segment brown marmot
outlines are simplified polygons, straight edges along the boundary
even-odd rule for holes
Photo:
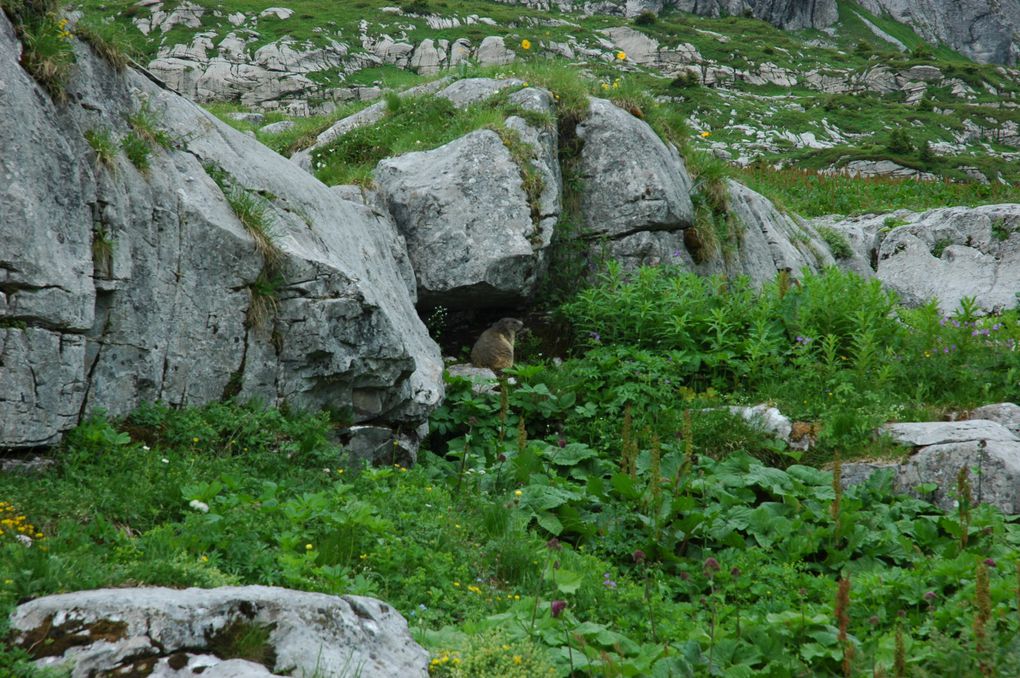
[[[523,322],[514,318],[502,318],[484,331],[474,345],[470,355],[472,364],[478,367],[488,368],[497,371],[512,367],[514,360],[514,345],[516,333],[524,327]]]

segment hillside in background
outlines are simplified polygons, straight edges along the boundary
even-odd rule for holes
[[[834,21],[821,29],[801,25],[785,31],[753,16],[700,17],[669,6],[629,18],[622,15],[656,3],[599,4],[618,14],[574,12],[570,3],[508,3],[466,0],[404,2],[398,6],[377,0],[342,3],[306,1],[273,7],[269,2],[83,2],[86,25],[131,47],[138,61],[176,90],[200,102],[237,104],[244,108],[305,118],[302,129],[322,130],[339,110],[349,113],[388,88],[404,88],[441,75],[464,76],[480,65],[494,67],[534,60],[563,60],[588,73],[597,94],[599,85],[648,92],[683,115],[690,127],[692,148],[709,152],[735,166],[753,169],[767,167],[902,178],[1007,184],[1016,182],[1020,141],[1020,71],[1007,66],[973,62],[942,42],[928,42],[907,25],[848,1],[833,5]],[[293,132],[281,148],[295,148]]]

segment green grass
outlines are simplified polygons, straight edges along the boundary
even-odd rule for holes
[[[105,130],[89,130],[84,133],[85,139],[96,155],[96,163],[109,168],[113,167],[117,151],[117,145],[109,131]]]
[[[152,151],[148,142],[133,131],[125,135],[121,141],[121,147],[128,159],[139,171],[145,172],[151,167],[151,155]]]
[[[957,205],[972,206],[1020,201],[1020,191],[1016,186],[994,183],[900,180],[885,178],[857,178],[840,175],[824,175],[809,171],[747,168],[735,171],[735,177],[753,189],[778,200],[790,209],[805,217],[839,214],[848,215],[885,212],[899,209],[922,210]]]
[[[919,675],[975,675],[981,661],[1007,676],[1018,671],[1017,553],[1020,524],[987,506],[943,512],[920,500],[891,494],[888,474],[846,491],[835,489],[831,472],[807,465],[791,450],[717,407],[779,387],[783,412],[819,425],[819,450],[810,460],[819,465],[836,453],[887,457],[896,452],[870,436],[870,428],[885,418],[972,404],[975,397],[997,399],[1020,371],[1016,356],[1002,342],[1020,338],[1016,314],[996,319],[1001,328],[978,338],[926,310],[903,314],[876,284],[838,272],[807,278],[796,288],[778,281],[759,296],[743,286],[646,268],[630,280],[610,277],[564,310],[576,322],[578,353],[560,364],[519,363],[506,396],[473,394],[467,381],[452,381],[415,467],[346,468],[328,417],[228,403],[181,409],[148,403],[118,422],[97,414],[72,431],[57,451],[57,465],[39,476],[0,475],[0,513],[35,541],[31,549],[0,531],[0,620],[22,599],[68,590],[127,585],[200,586],[267,584],[305,590],[379,597],[405,616],[416,639],[431,651],[430,675],[452,677],[654,675],[840,675],[843,656],[834,602],[839,579],[850,581],[847,639],[856,649],[852,667],[859,674],[907,660]],[[218,654],[256,659],[265,655],[266,629],[242,625],[224,630],[216,644]],[[0,668],[19,678],[36,678],[22,651],[0,644]],[[958,354],[917,354],[939,338],[958,341]],[[909,654],[897,657],[893,640],[898,628],[909,638]],[[983,645],[973,639],[978,599],[982,601]],[[899,376],[927,390],[902,391]],[[903,364],[875,347],[899,350]]]

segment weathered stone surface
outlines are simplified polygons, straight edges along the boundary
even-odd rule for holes
[[[290,130],[294,128],[295,124],[292,120],[281,120],[261,127],[259,131],[266,134],[279,134]]]
[[[483,39],[475,55],[480,66],[503,65],[508,64],[514,61],[516,57],[515,53],[505,46],[503,38],[499,36],[490,35]]]
[[[532,293],[544,255],[518,167],[499,135],[489,130],[478,130],[432,151],[411,153],[379,162],[375,175],[379,190],[406,242],[417,277],[420,302],[427,306],[439,304],[452,308],[519,303]]]
[[[447,366],[447,372],[451,378],[461,378],[469,380],[472,385],[472,391],[474,394],[499,393],[499,384],[498,379],[495,374],[491,369],[482,367],[476,367],[470,364],[452,364]]]
[[[947,510],[953,510],[957,505],[956,491],[959,472],[965,468],[969,471],[972,496],[975,503],[990,504],[1009,514],[1020,512],[1020,439],[1004,426],[989,420],[972,419],[954,422],[924,422],[888,424],[880,428],[880,433],[889,434],[898,443],[920,447],[915,454],[900,464],[873,462],[844,464],[842,478],[844,487],[863,482],[877,471],[891,469],[896,491],[914,494]],[[1016,416],[1020,407],[1010,403],[981,407],[974,412],[1001,415],[1007,419]],[[934,491],[919,491],[919,485],[935,485]]]
[[[933,445],[923,448],[898,469],[896,484],[903,491],[915,491],[919,484],[934,483],[938,486],[931,495],[924,497],[946,510],[953,510],[957,504],[956,488],[959,472],[964,468],[968,469],[973,500],[977,504],[990,504],[1009,514],[1020,513],[1020,442],[995,440],[988,442],[972,440],[968,441]]]
[[[589,257],[594,263],[604,258],[616,260],[627,271],[642,265],[676,265],[701,275],[721,274],[731,277],[746,276],[757,288],[772,280],[780,270],[797,276],[802,270],[819,271],[836,262],[814,227],[782,213],[766,198],[737,182],[727,181],[728,205],[735,222],[734,242],[719,243],[714,249],[701,242],[692,230],[650,230],[637,232],[596,244],[591,249]]]
[[[693,206],[689,196],[691,182],[682,159],[675,148],[663,142],[646,123],[604,99],[592,98],[588,117],[577,128],[577,136],[584,141],[579,168],[584,184],[581,203],[586,236],[593,238],[607,237],[613,239],[641,231],[681,229],[693,224]]]
[[[349,428],[340,435],[347,452],[346,457],[347,465],[354,468],[365,466],[386,465],[396,464],[406,467],[412,466],[417,461],[418,439],[414,436],[399,433],[385,427],[371,426],[357,426]]]
[[[917,447],[971,441],[989,441],[1020,442],[1020,439],[1004,426],[996,422],[984,420],[965,420],[954,422],[925,422],[891,423],[881,427],[880,432],[890,436],[894,442]]]
[[[1020,406],[1014,403],[999,403],[982,406],[971,411],[969,418],[992,421],[1005,427],[1015,435],[1020,437]]]
[[[247,678],[282,674],[340,676],[353,669],[363,678],[426,677],[428,653],[413,641],[403,617],[383,602],[358,596],[336,596],[259,586],[175,590],[163,588],[105,589],[48,596],[18,606],[11,618],[13,644],[23,646],[35,657],[37,666],[71,668],[71,678],[128,673],[137,667],[150,666],[155,675],[180,678],[193,675]],[[267,632],[264,664],[215,657],[216,639],[259,627]],[[57,642],[51,644],[43,642],[48,637]]]
[[[877,15],[888,15],[897,21],[912,26],[920,36],[933,43],[944,43],[975,61],[987,63],[1015,64],[1020,53],[1020,43],[1017,38],[1020,33],[1020,2],[996,2],[992,0],[963,0],[959,2],[945,3],[938,0],[862,0],[861,4],[864,8]]]
[[[0,134],[0,323],[0,447],[24,447],[53,443],[86,412],[99,406],[119,416],[143,401],[162,400],[175,405],[198,404],[232,394],[308,408],[352,408],[355,398],[371,393],[381,405],[375,412],[353,412],[357,420],[420,422],[442,395],[440,354],[415,313],[407,279],[414,276],[398,257],[404,246],[391,222],[368,209],[344,200],[282,158],[188,102],[132,72],[119,74],[78,44],[76,74],[69,84],[70,106],[55,106],[16,62],[19,49],[7,19],[0,16],[0,78],[5,86],[0,112],[8,123]],[[218,165],[235,185],[262,198],[280,252],[275,310],[259,324],[250,319],[254,285],[266,266],[250,236],[202,165]],[[93,155],[83,135],[86,130],[107,130],[116,140],[127,133],[126,118],[145,104],[176,143],[171,149],[154,148],[149,170],[142,174],[120,154],[110,170],[80,161]],[[94,237],[113,244],[92,251]]]
[[[457,80],[438,91],[436,95],[448,100],[458,108],[465,108],[473,104],[486,100],[507,89],[523,85],[523,81],[513,78],[502,79],[482,78],[467,78]]]
[[[902,210],[894,213],[841,219],[825,218],[810,222],[818,226],[827,225],[849,236],[853,246],[866,248],[860,254],[878,278],[907,304],[918,305],[934,298],[945,313],[954,311],[964,297],[974,297],[978,305],[986,310],[1015,308],[1020,301],[1016,294],[1020,287],[1020,204],[1002,204],[985,206],[944,208],[917,213]]]
[[[731,275],[747,275],[755,285],[761,285],[775,277],[777,271],[787,271],[796,276],[803,270],[819,271],[836,263],[827,247],[819,236],[809,224],[799,222],[781,212],[765,197],[735,181],[727,180],[729,208],[742,229],[739,244],[732,262],[727,262],[727,272]]]

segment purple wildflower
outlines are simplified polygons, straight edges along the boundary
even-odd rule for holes
[[[555,600],[551,602],[550,608],[552,617],[556,618],[560,615],[567,606],[567,602],[563,600]]]

